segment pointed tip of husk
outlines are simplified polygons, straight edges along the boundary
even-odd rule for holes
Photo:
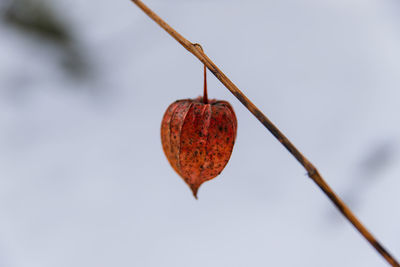
[[[192,186],[189,188],[191,188],[193,195],[196,200],[198,200],[198,196],[197,195],[199,187],[200,186]]]

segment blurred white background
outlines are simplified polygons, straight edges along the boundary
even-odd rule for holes
[[[169,104],[178,99],[199,96],[202,92],[202,65],[129,1],[31,0],[2,0],[0,7],[0,267],[134,266],[151,267],[334,266],[386,266],[385,262],[340,214],[306,175],[305,171],[271,135],[213,76],[209,75],[209,97],[231,101],[238,118],[238,135],[231,159],[222,175],[200,187],[198,202],[193,198],[189,189],[169,165],[163,154],[159,134],[161,119]],[[400,153],[400,4],[397,0],[209,1],[179,1],[145,0],[147,4],[190,41],[201,43],[208,55],[238,86],[294,143],[318,168],[326,180],[349,205],[365,224],[396,257],[400,259]]]

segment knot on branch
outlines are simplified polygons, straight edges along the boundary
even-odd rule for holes
[[[200,49],[202,53],[203,51],[204,53],[204,51],[202,47],[199,43],[195,43],[193,44],[192,44],[196,49]]]
[[[308,175],[311,179],[312,178],[320,177],[318,170],[313,166],[308,166],[307,171],[308,169]]]

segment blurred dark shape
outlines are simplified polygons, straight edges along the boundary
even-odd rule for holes
[[[73,33],[64,21],[61,20],[59,15],[51,8],[50,4],[51,2],[40,0],[12,0],[5,7],[5,9],[2,13],[4,20],[7,24],[26,33],[25,35],[31,34],[42,39],[47,42],[52,44],[58,48],[62,53],[62,58],[59,65],[70,75],[75,78],[84,78],[88,76],[89,68],[86,59],[81,52],[77,42],[73,35]]]
[[[29,32],[40,35],[44,38],[48,38],[61,43],[70,42],[71,40],[68,30],[62,22],[58,19],[56,17],[48,5],[41,1],[25,0],[15,0],[11,2],[4,15],[6,22],[18,27],[23,30],[29,31]]]
[[[366,178],[373,178],[380,173],[379,172],[386,168],[394,157],[396,153],[396,146],[391,142],[386,142],[380,144],[372,149],[371,148],[371,153],[367,155],[362,161],[360,165],[360,171],[361,175],[359,176],[363,176]]]
[[[359,200],[364,193],[376,182],[380,179],[382,172],[390,166],[396,156],[397,152],[397,146],[395,142],[391,140],[385,140],[375,145],[370,149],[370,153],[366,154],[364,158],[360,162],[358,169],[352,176],[349,180],[350,182],[346,191],[342,192],[339,192],[339,195],[343,195],[343,200],[351,209],[356,210],[359,204]]]

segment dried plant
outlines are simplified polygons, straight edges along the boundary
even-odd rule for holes
[[[211,60],[204,52],[200,45],[192,43],[182,36],[150,9],[140,0],[130,0],[134,3],[145,13],[185,48],[200,60],[220,81],[273,135],[297,160],[306,170],[308,175],[318,186],[348,220],[361,234],[385,259],[391,266],[400,267],[398,262],[369,231],[360,221],[340,198],[336,194],[321,176],[316,168],[291,142],[238,88]]]

